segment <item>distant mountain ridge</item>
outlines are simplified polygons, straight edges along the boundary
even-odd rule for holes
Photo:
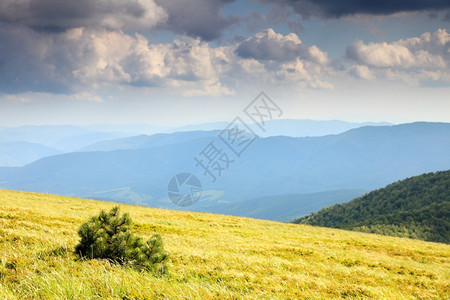
[[[149,135],[141,135],[103,141],[98,142],[80,149],[76,152],[108,151],[123,150],[142,149],[177,144],[204,138],[214,138],[221,132],[217,130],[218,131],[198,131],[186,132],[164,133]]]
[[[132,149],[146,148],[182,142],[192,138],[194,132],[198,138],[207,137],[211,137],[220,133],[228,125],[227,121],[210,123],[180,127],[169,131],[169,133],[161,133],[150,135],[141,135],[101,141],[77,150],[80,152],[95,151],[108,151]],[[256,124],[247,124],[261,137],[279,136],[300,137],[309,137],[322,136],[334,134],[339,134],[352,129],[368,126],[390,126],[390,123],[382,122],[352,123],[338,120],[326,121],[304,120],[286,120],[273,120],[266,122],[265,132],[260,131]]]
[[[0,144],[22,143],[18,151],[9,151],[11,144],[7,147],[0,147],[0,167],[22,166],[44,157],[62,153],[68,153],[76,151],[109,151],[127,149],[135,149],[153,147],[157,145],[162,145],[178,143],[183,141],[183,136],[190,136],[189,131],[204,132],[203,136],[207,136],[210,132],[221,131],[227,126],[229,122],[216,122],[172,128],[138,124],[113,125],[103,124],[83,126],[65,125],[28,125],[10,128],[0,127]],[[386,123],[353,123],[342,121],[285,120],[274,120],[266,122],[266,132],[259,132],[260,137],[283,135],[288,136],[311,136],[341,133],[349,129],[364,126],[369,124],[382,125]],[[43,151],[45,147],[53,149],[53,151]],[[257,130],[257,125],[247,124]],[[28,153],[27,158],[23,158],[25,153]]]
[[[307,224],[368,232],[421,239],[430,241],[450,243],[450,170],[425,174],[393,183],[384,188],[373,191],[361,197],[346,203],[324,208],[317,213],[295,220],[294,223]]]
[[[262,137],[277,136],[304,137],[323,136],[333,134],[339,134],[352,129],[367,126],[383,126],[394,125],[387,122],[364,122],[360,123],[337,120],[320,120],[298,119],[276,119],[265,122],[265,131],[257,133]],[[228,122],[212,122],[214,123],[209,123],[194,125],[189,125],[176,128],[175,131],[200,131],[223,130],[228,124]],[[259,131],[257,125],[249,123],[248,126],[252,128],[255,132]]]
[[[0,143],[23,142],[32,143],[36,143],[56,149],[62,152],[70,152],[98,141],[126,136],[124,133],[95,131],[78,126],[68,125],[25,125],[25,126],[6,128],[0,128]]]
[[[14,167],[26,165],[43,157],[51,156],[63,153],[56,149],[36,143],[20,142],[10,142],[6,143],[0,144],[0,166],[9,167]]]

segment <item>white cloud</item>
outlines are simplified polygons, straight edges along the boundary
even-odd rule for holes
[[[130,77],[129,83],[146,85],[150,86],[157,85],[179,89],[183,95],[214,95],[229,94],[233,92],[221,83],[220,77],[227,69],[224,67],[229,59],[225,53],[223,48],[213,48],[207,43],[202,41],[198,38],[193,38],[185,37],[181,40],[176,40],[171,44],[149,44],[145,37],[137,35],[137,39],[132,44],[129,51],[121,61],[123,69]]]
[[[98,95],[87,92],[82,92],[70,96],[72,98],[78,101],[79,100],[93,102],[98,102],[96,103],[104,102],[103,98],[102,98],[99,96]]]
[[[236,50],[236,53],[243,58],[251,58],[259,60],[286,61],[292,61],[298,58],[314,61],[321,64],[327,63],[328,59],[326,53],[321,51],[316,45],[309,48],[303,44],[299,37],[295,33],[291,33],[284,35],[277,33],[271,28],[269,28],[258,33],[239,44]]]
[[[313,45],[308,49],[309,59],[316,62],[317,63],[323,65],[328,63],[328,56],[326,52],[324,52],[317,47],[318,46]]]
[[[296,85],[306,84],[307,87],[318,89],[332,89],[334,88],[333,84],[323,79],[322,68],[315,65],[309,62],[304,62],[297,58],[295,61],[282,64],[279,69],[275,72],[276,76],[282,84],[298,84]]]
[[[365,65],[354,65],[349,68],[349,73],[353,76],[360,79],[373,79],[374,77],[372,71]]]
[[[365,45],[362,41],[357,41],[350,46],[348,52],[351,57],[364,64],[375,67],[399,67],[408,68],[415,62],[413,55],[409,50],[409,49],[401,45],[393,45],[385,43],[370,43],[369,45]]]
[[[273,29],[269,28],[260,32],[237,45],[235,52],[238,55],[237,62],[242,72],[259,79],[259,81],[265,81],[271,84],[306,88],[332,89],[333,85],[327,81],[328,74],[331,70],[329,66],[329,60],[327,54],[318,47],[314,45],[310,47],[306,46],[295,33],[291,33],[284,35],[275,32]]]
[[[6,101],[18,103],[25,103],[30,102],[30,98],[26,96],[22,95],[6,95],[0,98]]]
[[[361,41],[356,41],[347,48],[347,57],[357,62],[359,64],[352,67],[348,70],[361,78],[372,78],[371,74],[375,73],[388,79],[395,80],[399,80],[411,83],[418,83],[424,81],[448,81],[449,77],[450,55],[450,34],[444,29],[440,29],[433,33],[425,33],[420,36],[397,41],[390,43],[373,43],[365,44]]]

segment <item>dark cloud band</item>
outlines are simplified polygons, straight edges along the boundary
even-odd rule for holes
[[[64,1],[54,0],[40,0],[26,1],[2,0],[0,3],[0,22],[5,22],[10,24],[26,26],[38,30],[44,29],[46,31],[62,31],[76,27],[99,27],[116,30],[147,30],[153,28],[154,26],[167,20],[167,14],[162,8],[155,4],[153,0],[133,0],[125,1],[119,0],[101,1],[79,0],[68,0]]]
[[[34,0],[30,1],[0,0],[0,22],[24,26],[40,31],[61,32],[72,28],[81,27],[101,28],[113,30],[129,30],[148,31],[157,28],[167,29],[175,33],[201,38],[208,41],[218,38],[225,28],[237,21],[237,17],[232,16],[226,17],[221,16],[222,7],[235,0],[193,0],[189,1],[181,0],[95,0]]]
[[[275,0],[260,0],[261,3],[286,5],[292,8],[298,14],[306,18],[312,17],[337,18],[359,14],[380,15],[390,15],[395,13],[408,12],[431,11],[435,11],[450,10],[450,1],[446,0],[381,0],[377,1],[361,0],[346,0],[342,1],[328,0]]]
[[[208,41],[218,38],[226,27],[236,22],[237,18],[232,16],[225,18],[220,15],[220,12],[223,7],[234,0],[191,0],[187,2],[184,0],[156,0],[156,2],[168,12],[168,22],[160,26],[178,34],[188,35],[194,37],[198,37]]]

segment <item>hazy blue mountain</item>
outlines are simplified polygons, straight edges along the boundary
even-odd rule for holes
[[[124,133],[130,136],[138,135],[143,134],[154,134],[159,133],[172,132],[174,129],[170,127],[155,126],[143,124],[97,124],[93,125],[80,126],[83,128],[90,130],[103,132]]]
[[[194,131],[192,132],[185,132],[165,133],[150,135],[141,135],[117,139],[102,141],[93,144],[82,148],[78,150],[79,152],[100,151],[110,151],[119,150],[138,149],[149,148],[175,144],[207,137],[215,137],[220,131]]]
[[[326,120],[288,119],[277,119],[265,122],[264,126],[265,132],[260,131],[258,126],[249,122],[247,125],[261,137],[276,136],[306,137],[315,136],[321,136],[333,134],[339,134],[352,129],[367,126],[382,126],[393,125],[386,122],[372,122],[358,123],[335,120]],[[175,129],[177,131],[193,131],[200,130],[204,131],[219,130],[223,130],[228,124],[228,122],[213,122],[203,124],[183,126]]]
[[[183,131],[207,131],[222,130],[230,123],[228,122],[223,121],[221,122],[213,122],[197,124],[187,125],[179,127],[177,127],[171,130],[176,132]]]
[[[338,190],[336,191],[330,191],[306,194],[284,195],[270,196],[235,202],[227,203],[220,203],[212,207],[203,210],[208,212],[239,216],[243,216],[261,219],[265,219],[279,221],[290,221],[296,218],[301,217],[316,212],[322,208],[333,204],[344,203],[364,194],[365,190]]]
[[[0,143],[21,142],[36,143],[57,149],[63,152],[69,152],[74,151],[80,148],[99,141],[127,136],[125,133],[109,132],[103,132],[90,130],[76,126],[68,125],[56,125],[34,126],[29,125],[17,127],[0,129]]]
[[[86,134],[94,132],[93,131],[70,125],[45,125],[39,126],[31,125],[19,126],[21,127],[4,128],[0,129],[0,140],[3,142],[7,142],[22,141],[40,143],[45,145],[49,145],[58,141],[61,139],[73,136],[81,135]]]
[[[174,175],[180,172],[192,172],[202,181],[203,197],[195,206],[196,210],[209,208],[222,202],[233,202],[262,197],[291,194],[303,194],[345,189],[368,190],[379,188],[393,181],[428,172],[450,168],[450,123],[413,123],[394,126],[366,127],[351,130],[341,134],[318,137],[297,138],[289,137],[271,137],[258,139],[239,157],[235,156],[214,134],[179,143],[144,148],[103,152],[85,152],[65,154],[44,158],[21,168],[0,168],[0,187],[5,188],[44,192],[144,204],[158,207],[177,208],[167,197],[167,184]],[[228,153],[230,159],[234,160],[215,182],[198,167],[194,159],[211,141]]]
[[[260,136],[265,137],[283,135],[281,136],[302,137],[322,136],[342,133],[349,130],[366,126],[382,126],[393,125],[386,122],[377,122],[355,123],[336,120],[325,121],[313,120],[300,120],[278,119],[267,122],[265,133],[261,133]]]
[[[6,143],[0,144],[0,166],[5,167],[9,167],[22,166],[30,163],[44,157],[55,155],[62,153],[59,150],[39,144],[35,143],[19,142],[12,142],[10,143]]]
[[[196,125],[190,125],[169,130],[165,128],[172,133],[163,133],[151,135],[141,135],[98,142],[80,149],[77,151],[108,151],[146,148],[182,142],[199,137],[211,136],[213,131],[213,135],[222,131],[230,123],[224,122],[215,122]],[[331,121],[297,120],[272,120],[265,124],[265,132],[261,131],[255,124],[248,124],[251,129],[261,137],[276,136],[289,136],[293,137],[316,136],[321,136],[341,133],[351,129],[366,126],[378,126],[387,125],[390,123],[353,123],[335,120]],[[89,128],[112,129],[126,129],[126,127],[122,128],[122,125],[112,126],[92,126]],[[130,125],[129,129],[150,129],[150,127],[135,125]]]
[[[104,124],[85,126],[59,125],[51,125],[35,126],[29,125],[10,128],[0,128],[0,143],[23,142],[39,144],[65,152],[82,151],[106,151],[122,149],[134,149],[150,147],[176,142],[176,138],[181,140],[179,142],[189,139],[189,133],[195,131],[221,131],[227,126],[229,122],[215,122],[195,125],[191,125],[175,128],[137,124],[123,125],[112,125]],[[255,124],[248,124],[260,137],[275,136],[290,136],[294,137],[313,136],[320,136],[341,133],[350,129],[370,125],[380,126],[387,123],[353,123],[341,121],[283,120],[272,120],[265,124],[266,132],[261,131]],[[164,135],[149,136],[150,134],[161,133],[176,133],[185,131],[188,135],[180,134],[172,138]],[[135,138],[124,139],[133,136]]]

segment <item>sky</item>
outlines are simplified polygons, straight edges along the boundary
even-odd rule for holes
[[[383,121],[398,123],[421,121],[450,122],[450,0],[387,0],[376,1],[354,0],[255,0],[251,1],[215,0],[0,0],[0,126],[18,126],[28,124],[147,124],[161,126],[178,126],[218,121],[232,121],[263,90],[283,111],[282,118],[327,120],[336,119],[356,122]]]

